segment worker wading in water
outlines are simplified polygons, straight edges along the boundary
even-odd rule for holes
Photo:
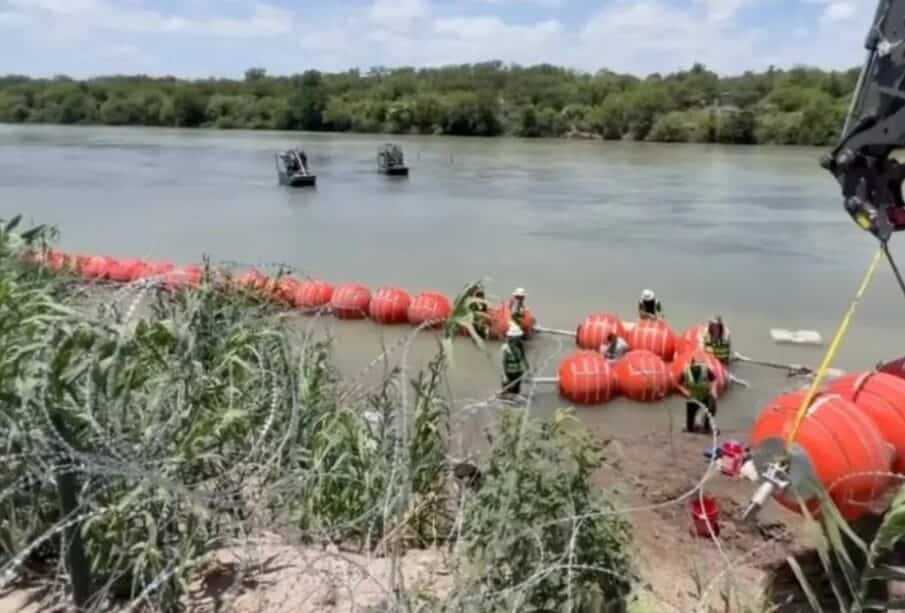
[[[518,325],[511,323],[506,335],[506,341],[502,349],[502,363],[504,376],[502,394],[519,395],[522,381],[529,369],[524,342],[524,333]]]
[[[721,316],[715,315],[709,322],[703,341],[705,350],[711,353],[724,365],[729,365],[731,358],[731,342],[729,333],[723,323]]]
[[[657,300],[654,292],[649,289],[645,289],[642,293],[638,306],[639,316],[639,320],[655,320],[663,317],[662,306],[659,300]]]
[[[472,324],[478,336],[483,339],[487,339],[489,328],[488,308],[484,289],[482,284],[478,283],[469,288],[466,299],[469,300],[468,307],[472,312],[473,316],[473,320]]]
[[[607,337],[607,341],[601,348],[601,352],[603,353],[607,360],[613,361],[621,359],[628,351],[628,345],[626,341],[613,332],[610,332]]]
[[[525,329],[525,323],[526,307],[525,303],[526,293],[525,289],[521,288],[517,288],[513,292],[508,306],[512,321],[516,324],[524,331]]]
[[[687,397],[686,408],[686,432],[692,433],[697,431],[695,423],[698,412],[702,407],[709,413],[710,418],[716,417],[717,404],[714,389],[715,375],[706,363],[697,361],[693,357],[689,364],[684,371],[680,391]],[[706,419],[704,425],[703,432],[708,434],[712,433],[711,419]]]

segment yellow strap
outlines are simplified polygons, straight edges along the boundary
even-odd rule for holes
[[[804,418],[817,391],[822,383],[828,369],[848,328],[856,308],[871,280],[883,252],[881,247],[874,257],[867,271],[860,287],[846,314],[843,319],[811,385],[796,416],[794,424],[786,443],[786,450],[789,451],[797,436]]]

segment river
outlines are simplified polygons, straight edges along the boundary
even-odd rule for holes
[[[0,216],[22,213],[32,221],[59,225],[63,249],[116,256],[135,256],[195,262],[205,253],[215,261],[238,261],[250,266],[279,261],[328,281],[442,290],[453,295],[468,281],[488,276],[490,294],[503,299],[516,285],[527,288],[529,303],[543,326],[572,329],[590,312],[608,310],[632,320],[640,291],[655,288],[670,322],[679,332],[719,311],[732,331],[734,348],[754,358],[818,365],[824,348],[781,346],[770,340],[769,328],[815,329],[829,342],[877,245],[844,214],[837,184],[819,165],[817,149],[430,137],[392,137],[403,146],[413,174],[402,180],[377,175],[375,158],[382,136],[122,128],[0,126]],[[887,266],[883,265],[860,308],[835,365],[862,370],[903,351],[902,325],[905,303]],[[617,434],[664,428],[684,415],[682,399],[676,397],[650,406],[621,401],[577,411],[592,427]],[[781,373],[739,364],[735,374],[753,384],[749,390],[735,388],[721,403],[718,417],[723,430],[747,429],[765,401],[791,385]],[[336,357],[344,372],[355,373],[411,328],[384,329],[368,322],[337,323],[324,321],[337,339]],[[458,406],[492,395],[498,384],[498,347],[486,356],[464,343],[457,344],[451,386]],[[319,182],[315,190],[277,186],[273,152],[303,142]],[[561,352],[572,346],[547,337],[532,342],[532,363],[547,363],[541,375],[554,376]],[[532,404],[542,414],[565,404],[548,385]],[[436,348],[428,333],[414,344],[411,367],[421,364]]]

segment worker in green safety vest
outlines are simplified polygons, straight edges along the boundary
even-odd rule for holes
[[[705,350],[711,353],[723,364],[728,365],[731,359],[731,342],[729,333],[723,323],[721,316],[715,315],[708,324],[707,330],[703,339]]]
[[[523,338],[524,334],[522,330],[517,324],[511,323],[506,335],[506,341],[502,349],[502,361],[504,376],[502,394],[508,394],[519,395],[522,381],[529,369]]]
[[[698,361],[693,357],[683,373],[682,384],[678,388],[687,397],[686,408],[686,432],[692,433],[696,431],[695,423],[699,409],[704,407],[711,418],[715,417],[717,408],[714,390],[715,375],[706,363]],[[707,419],[704,426],[704,433],[712,433],[711,420]]]

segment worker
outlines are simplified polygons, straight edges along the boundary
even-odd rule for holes
[[[628,351],[628,345],[625,340],[620,337],[614,332],[609,332],[606,343],[601,347],[601,351],[608,360],[617,360],[623,357]]]
[[[708,325],[703,341],[705,350],[711,353],[722,363],[728,365],[731,359],[731,345],[730,334],[724,325],[720,315],[714,315]]]
[[[502,358],[504,377],[502,394],[519,395],[522,380],[529,369],[523,338],[524,334],[521,327],[511,322],[506,335],[506,341],[502,349]]]
[[[679,387],[680,391],[686,396],[686,432],[692,433],[696,431],[695,423],[699,409],[703,406],[711,418],[715,417],[717,408],[714,390],[715,375],[707,364],[692,358],[683,374],[682,383]],[[711,419],[705,419],[704,433],[712,433]]]
[[[527,309],[525,305],[526,291],[522,288],[518,288],[513,291],[508,307],[509,305],[511,320],[519,326],[523,331],[525,326],[525,315]]]
[[[638,306],[639,312],[639,319],[644,320],[654,320],[662,317],[662,306],[659,300],[657,300],[653,291],[649,289],[645,289],[642,293]]]
[[[487,314],[488,307],[483,286],[480,282],[469,287],[466,298],[472,300],[468,305],[473,315],[472,325],[479,338],[486,339],[488,335],[489,322],[489,318]]]

